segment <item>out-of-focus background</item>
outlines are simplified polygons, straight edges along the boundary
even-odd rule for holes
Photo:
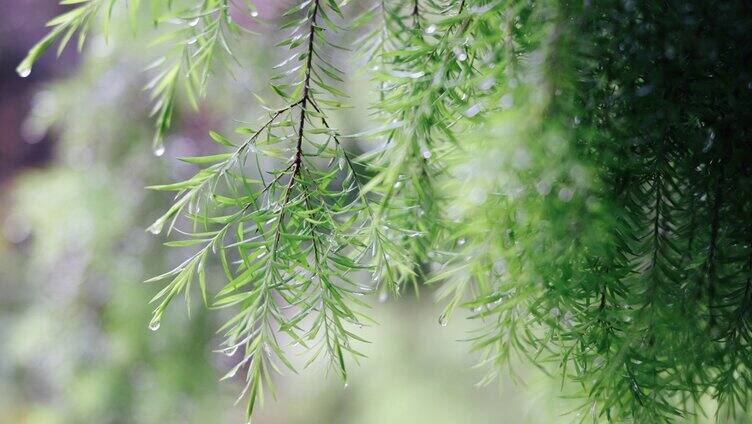
[[[148,96],[142,89],[150,77],[142,70],[160,54],[159,48],[144,48],[157,30],[146,22],[135,33],[117,10],[109,42],[93,34],[81,55],[68,48],[59,59],[48,53],[28,78],[19,78],[14,70],[31,46],[45,34],[44,23],[62,10],[51,0],[0,1],[0,423],[243,423],[244,401],[234,404],[241,382],[218,380],[233,364],[233,358],[212,352],[220,342],[215,332],[224,317],[196,306],[190,316],[177,301],[157,332],[149,331],[150,299],[158,287],[140,283],[181,260],[180,254],[161,247],[163,240],[142,230],[167,206],[170,198],[143,190],[144,186],[172,181],[195,171],[173,158],[209,152],[213,148],[207,137],[208,129],[231,130],[234,120],[252,120],[261,113],[250,91],[264,91],[270,66],[282,53],[270,46],[275,36],[272,29],[256,25],[260,35],[243,39],[242,69],[218,70],[204,106],[197,112],[182,104],[164,156],[155,158],[151,150],[152,123]],[[353,366],[348,388],[318,364],[297,374],[276,377],[277,401],[269,397],[256,416],[256,423],[545,423],[569,421],[559,415],[571,407],[557,396],[558,384],[533,371],[518,366],[519,382],[513,383],[506,373],[499,385],[475,387],[487,370],[471,368],[479,360],[462,341],[473,324],[458,317],[445,328],[437,324],[440,307],[434,304],[430,289],[373,305],[373,314],[379,325],[363,330],[372,343],[362,348],[369,358]],[[338,118],[345,130],[354,131],[367,122],[363,104],[348,116]],[[272,19],[277,12],[272,1],[258,1],[260,16]],[[367,94],[367,83],[355,81],[352,89]]]

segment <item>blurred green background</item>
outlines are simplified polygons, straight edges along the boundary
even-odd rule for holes
[[[150,77],[142,69],[160,55],[160,48],[143,48],[158,30],[145,23],[135,36],[121,15],[116,14],[110,42],[95,34],[80,55],[68,50],[59,60],[48,54],[28,79],[20,79],[13,70],[28,48],[44,34],[43,23],[60,11],[52,1],[32,0],[0,4],[0,309],[0,423],[244,423],[244,401],[234,403],[241,388],[240,381],[218,381],[233,364],[233,358],[214,352],[220,342],[215,332],[224,318],[195,304],[189,316],[178,301],[156,333],[149,330],[150,299],[158,288],[140,282],[180,261],[182,252],[169,251],[160,245],[164,240],[142,230],[168,206],[170,198],[143,190],[144,186],[172,181],[195,171],[173,158],[209,152],[214,148],[206,136],[210,129],[231,130],[234,119],[251,121],[261,113],[250,91],[264,92],[270,66],[281,53],[270,46],[277,35],[267,27],[256,27],[261,35],[243,39],[242,68],[219,69],[209,90],[211,94],[198,112],[182,105],[164,157],[154,157],[150,145],[152,130],[149,99],[142,89]],[[571,421],[560,415],[573,407],[557,396],[558,384],[538,372],[516,367],[519,378],[515,384],[506,372],[498,386],[475,387],[487,370],[472,367],[479,360],[462,341],[474,324],[458,317],[445,328],[437,324],[440,308],[434,304],[430,288],[417,295],[408,292],[403,298],[373,303],[373,315],[380,324],[363,330],[372,343],[362,348],[369,358],[351,366],[352,376],[347,388],[318,363],[296,375],[276,376],[276,400],[267,399],[254,423],[545,423]],[[367,121],[366,104],[357,104],[351,115],[338,117],[344,131],[358,131]],[[367,84],[355,74],[351,85],[359,101],[367,101]],[[275,16],[274,2],[258,2],[262,18]]]

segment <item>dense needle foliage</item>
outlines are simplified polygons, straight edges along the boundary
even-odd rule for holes
[[[359,327],[370,324],[361,295],[376,293],[383,299],[424,284],[435,285],[445,309],[438,321],[444,326],[458,308],[468,308],[479,329],[469,337],[493,378],[517,355],[579,386],[584,419],[649,422],[715,413],[701,409],[705,399],[715,398],[719,414],[734,414],[748,405],[752,379],[752,151],[749,140],[752,117],[752,9],[746,2],[646,1],[385,0],[362,2],[308,0],[292,3],[277,24],[288,34],[277,45],[288,57],[276,67],[266,113],[256,124],[237,128],[238,137],[209,134],[226,153],[181,159],[202,168],[192,179],[150,188],[176,193],[174,204],[148,231],[179,234],[166,244],[192,252],[180,266],[151,280],[165,287],[155,298],[153,330],[174,298],[197,289],[207,306],[232,310],[222,351],[244,355],[229,375],[245,374],[249,416],[269,385],[272,371],[294,367],[287,358],[290,343],[310,352],[311,361],[323,356],[346,382],[348,362],[358,359]],[[151,2],[153,22],[173,28],[156,41],[170,47],[154,68],[155,153],[163,154],[162,141],[170,126],[175,94],[182,92],[198,105],[214,69],[222,63],[235,68],[232,44],[253,41],[232,16],[257,17],[252,3],[241,5],[225,0]],[[26,76],[36,60],[57,41],[61,48],[77,33],[80,47],[96,15],[107,21],[117,0],[74,0],[71,10],[50,22],[51,32],[18,68]],[[347,107],[347,60],[370,73],[374,130],[346,135],[333,126],[332,112]],[[220,263],[225,277],[206,272],[209,262]],[[368,139],[366,153],[355,153],[353,140]],[[128,4],[133,20],[141,17],[138,0]]]

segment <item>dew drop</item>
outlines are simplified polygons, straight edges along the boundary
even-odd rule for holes
[[[199,18],[196,18],[189,21],[188,24],[190,27],[194,27],[198,25],[199,22]]]
[[[474,187],[470,192],[469,197],[472,203],[477,204],[481,204],[485,201],[486,197],[486,193],[485,190],[479,187]]]
[[[568,187],[565,187],[561,188],[558,194],[560,200],[564,202],[568,202],[571,201],[574,195],[574,190]]]
[[[399,189],[401,187],[402,183],[401,181],[397,181],[394,185],[395,190],[396,189]]]
[[[426,149],[425,148],[422,152],[422,154],[423,158],[427,159],[431,158],[432,154],[430,150]]]
[[[229,350],[225,350],[224,352],[226,356],[234,356],[238,349],[238,346],[234,346]]]
[[[344,388],[348,388],[349,386],[349,384],[346,380],[343,385]]]
[[[550,192],[552,187],[551,186],[551,182],[547,180],[544,179],[539,181],[536,185],[536,191],[537,191],[539,195],[544,196],[548,195]]]
[[[388,299],[388,294],[386,291],[382,291],[379,296],[378,300],[382,303],[386,302]]]
[[[186,42],[187,45],[191,45],[195,44],[198,40],[198,37],[193,37],[189,39]]]
[[[466,243],[466,239],[464,238],[460,238],[457,242],[458,246],[462,246]]]
[[[257,11],[252,11],[250,15],[255,18],[255,17],[259,17],[257,16],[259,15]]]
[[[654,91],[654,86],[651,84],[647,84],[637,88],[635,91],[635,95],[638,97],[644,97],[650,94]]]
[[[567,329],[571,328],[573,324],[572,319],[573,321],[573,315],[569,312],[568,312],[564,315],[562,323],[563,327]]]
[[[507,93],[500,99],[499,106],[503,109],[508,109],[512,107],[514,103],[514,98],[512,94],[508,93]]]
[[[162,232],[163,223],[160,221],[153,223],[150,227],[146,228],[148,232],[154,235],[158,235]]]
[[[453,50],[453,51],[457,59],[457,60],[461,62],[466,60],[467,59],[467,55],[464,51],[464,50],[458,47]]]
[[[159,319],[154,319],[150,322],[149,327],[149,329],[152,331],[157,331],[160,327],[161,323]]]
[[[438,322],[442,327],[446,327],[448,324],[448,320],[446,316],[446,314],[442,313],[439,318]]]
[[[165,153],[165,148],[163,144],[161,143],[159,143],[154,146],[153,152],[155,156],[160,157]]]
[[[346,167],[347,163],[345,158],[344,157],[340,157],[338,162],[339,168],[340,170],[344,170]]]
[[[426,34],[432,34],[436,32],[436,27],[435,25],[431,25],[425,30]]]
[[[554,318],[558,318],[559,317],[561,313],[559,308],[557,307],[553,307],[550,311],[550,315]]]
[[[709,131],[708,129],[708,134],[706,143],[702,150],[703,153],[708,153],[711,149],[713,146],[715,138],[715,133],[711,128]]]
[[[27,66],[20,67],[20,65],[17,69],[17,71],[18,75],[22,78],[27,78],[31,73],[31,67]]]
[[[480,84],[479,87],[482,91],[487,91],[489,90],[495,85],[496,81],[494,77],[489,77]]]
[[[466,116],[471,118],[475,116],[480,112],[482,108],[480,104],[476,104],[468,108],[466,112],[465,111]]]

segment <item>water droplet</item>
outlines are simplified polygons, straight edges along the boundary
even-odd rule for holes
[[[463,245],[466,243],[466,239],[464,238],[460,238],[457,242],[458,246],[462,246]]]
[[[431,25],[425,30],[426,34],[432,34],[436,32],[436,27],[435,25]]]
[[[161,233],[163,226],[163,220],[162,222],[161,220],[156,222],[149,227],[147,229],[148,232],[154,235],[158,235]]]
[[[160,142],[154,146],[153,152],[155,156],[160,157],[165,153],[165,149],[164,145]]]
[[[707,141],[705,145],[702,149],[703,153],[708,153],[711,149],[714,143],[715,137],[715,133],[713,129],[709,129],[708,132]]]
[[[559,308],[557,307],[553,307],[550,311],[550,315],[554,318],[558,318],[559,317],[561,313]]]
[[[473,188],[470,192],[469,197],[471,202],[475,204],[482,204],[486,199],[486,191],[483,189],[479,187],[473,187]]]
[[[198,37],[193,37],[189,39],[186,42],[187,45],[192,45],[196,43],[198,39]]]
[[[388,295],[387,291],[382,291],[379,295],[379,299],[378,297],[379,302],[383,303],[387,301],[388,299]]]
[[[198,25],[199,22],[199,18],[196,18],[189,21],[188,24],[190,27],[194,27]]]
[[[558,194],[560,200],[564,202],[568,202],[571,201],[574,195],[574,190],[568,187],[565,187],[561,188]]]
[[[160,319],[156,318],[152,320],[149,325],[149,329],[152,331],[157,331],[160,327],[161,323]]]
[[[395,190],[396,189],[399,189],[401,187],[402,183],[401,181],[397,181],[394,185]]]
[[[347,163],[345,158],[344,157],[340,157],[338,162],[339,168],[340,170],[344,170],[346,167]]]
[[[458,61],[462,62],[466,60],[467,59],[467,55],[464,51],[463,49],[457,47],[453,50],[456,57]]]
[[[482,91],[487,91],[491,89],[495,84],[497,80],[493,77],[489,77],[480,84],[479,87]]]
[[[259,15],[257,11],[252,11],[250,15],[252,16],[250,17],[258,17],[258,15]]]
[[[21,78],[26,78],[31,74],[31,70],[32,70],[30,66],[22,66],[24,67],[19,66],[16,71]]]
[[[426,149],[425,148],[422,152],[422,154],[423,158],[427,159],[431,158],[432,154],[430,150]]]
[[[537,191],[539,195],[544,196],[548,195],[550,193],[552,186],[551,188],[551,183],[547,180],[543,180],[539,181],[536,185],[536,191]]]
[[[499,106],[503,109],[508,109],[512,107],[514,103],[514,98],[512,94],[511,93],[507,93],[500,99]]]
[[[637,88],[635,91],[635,95],[638,97],[644,97],[652,93],[655,87],[651,84],[647,84]]]
[[[349,384],[346,380],[343,385],[344,388],[348,388],[349,386]]]
[[[446,316],[446,314],[442,313],[439,318],[438,321],[439,325],[443,326],[441,327],[446,327],[448,324],[448,320]]]
[[[226,356],[234,356],[238,349],[238,345],[234,346],[230,349],[229,350],[225,350],[224,352]]]
[[[568,329],[572,328],[572,317],[565,314],[564,317],[561,322],[561,326],[568,330]]]
[[[466,112],[465,111],[466,116],[471,118],[477,115],[482,110],[482,106],[480,104],[476,104],[468,108]]]

